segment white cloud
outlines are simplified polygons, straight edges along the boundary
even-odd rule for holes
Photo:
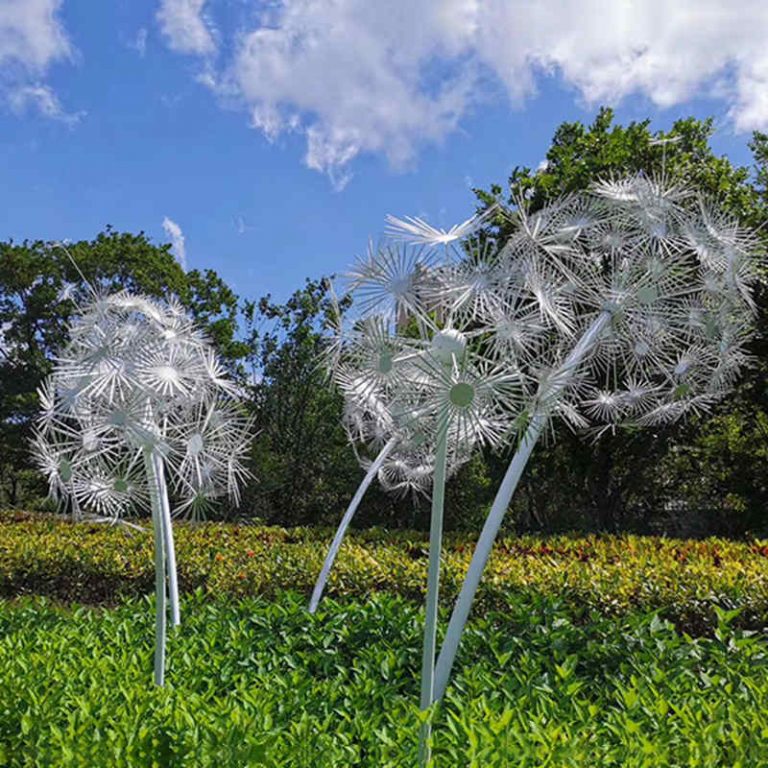
[[[71,124],[77,122],[83,113],[72,114],[65,111],[51,87],[40,81],[52,64],[62,60],[70,60],[73,56],[73,48],[57,15],[63,0],[1,0],[0,5],[0,94],[14,112],[21,113],[33,110],[44,116]]]
[[[244,216],[238,214],[233,217],[233,224],[237,233],[241,235],[253,228],[246,220]]]
[[[203,8],[206,0],[161,0],[157,18],[162,32],[168,40],[169,47],[173,50],[183,53],[203,55],[209,55],[215,52],[216,47],[210,25],[204,17]]]
[[[186,271],[187,267],[185,245],[185,238],[182,230],[178,223],[166,216],[163,218],[162,225],[165,232],[171,241],[171,251],[183,269]]]
[[[63,27],[56,15],[61,5],[62,0],[4,0],[0,5],[0,64],[7,66],[20,66],[36,75],[42,74],[53,61],[70,57],[72,53],[72,48]]]
[[[284,133],[299,132],[306,136],[306,165],[330,174],[341,185],[348,179],[350,162],[362,152],[383,153],[394,166],[407,164],[423,143],[438,142],[455,129],[470,110],[503,92],[513,104],[520,105],[535,92],[538,79],[555,74],[588,105],[615,104],[630,94],[642,94],[661,107],[680,105],[703,94],[723,101],[736,131],[768,128],[768,4],[763,0],[642,0],[563,0],[554,6],[533,0],[281,0],[259,15],[243,21],[224,47],[229,56],[215,77],[209,73],[204,82],[228,102],[238,103],[249,112],[252,124],[272,140]],[[214,45],[202,13],[203,0],[164,0],[162,7],[176,6],[191,39],[184,49],[209,54]]]
[[[8,102],[13,112],[20,115],[30,112],[35,112],[45,117],[60,121],[71,126],[79,122],[85,113],[81,112],[71,113],[64,110],[57,96],[49,86],[41,84],[15,86],[8,93]]]

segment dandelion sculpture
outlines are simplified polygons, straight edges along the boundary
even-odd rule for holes
[[[485,353],[483,333],[478,333],[463,300],[443,301],[447,294],[441,281],[449,276],[436,273],[430,252],[391,247],[373,254],[355,270],[354,285],[366,312],[339,344],[332,345],[333,375],[345,396],[347,428],[350,434],[381,449],[339,528],[318,582],[321,589],[350,518],[374,472],[378,474],[383,486],[395,490],[432,488],[432,504],[425,628],[422,667],[421,707],[428,708],[433,698],[440,560],[445,482],[448,474],[468,459],[474,449],[482,445],[500,445],[514,429],[516,419],[525,400],[525,383],[520,373],[509,365],[501,366]],[[312,602],[320,597],[317,585]],[[421,743],[426,743],[426,728]]]
[[[523,205],[513,215],[516,225],[510,238],[501,243],[486,235],[474,237],[471,221],[449,231],[434,230],[422,220],[389,218],[390,233],[407,244],[371,253],[353,274],[353,297],[363,315],[333,348],[334,375],[345,397],[352,435],[384,448],[369,468],[385,480],[386,461],[397,449],[411,454],[415,437],[432,480],[432,511],[422,687],[422,709],[443,696],[473,598],[505,512],[536,442],[556,418],[597,435],[623,425],[666,425],[690,413],[704,412],[727,392],[745,361],[753,307],[749,289],[758,259],[758,240],[715,204],[688,189],[640,176],[595,184],[589,192],[564,197],[529,215]],[[484,526],[465,581],[453,611],[435,668],[433,664],[446,456],[458,463],[480,444],[514,445],[516,450]]]
[[[434,471],[434,447],[427,438],[429,430],[412,418],[416,411],[402,407],[412,389],[415,356],[434,333],[434,325],[428,316],[436,297],[430,269],[435,263],[434,245],[441,243],[447,246],[477,230],[490,216],[492,209],[446,231],[433,229],[419,218],[399,219],[388,217],[394,239],[431,237],[429,247],[416,250],[389,244],[377,251],[370,245],[366,258],[360,260],[349,276],[362,317],[347,332],[337,305],[334,338],[326,354],[326,363],[332,379],[346,397],[343,422],[352,445],[362,444],[367,451],[377,454],[372,461],[359,456],[360,463],[367,471],[342,518],[314,587],[308,609],[315,614],[347,530],[369,486],[377,476],[381,487],[396,494],[429,492]],[[434,350],[447,359],[466,342],[464,335],[449,326],[434,339]],[[457,442],[446,465],[446,478],[455,472],[472,454]],[[412,317],[416,320],[415,338],[406,338],[397,332]]]
[[[744,349],[751,333],[754,306],[749,287],[763,258],[757,237],[707,199],[689,189],[639,177],[596,184],[588,194],[561,200],[529,217],[522,211],[519,229],[499,252],[511,270],[520,262],[539,263],[552,276],[552,295],[564,301],[559,312],[563,331],[526,364],[536,372],[537,391],[527,410],[526,426],[485,523],[447,629],[436,668],[435,701],[443,696],[470,608],[501,523],[532,450],[552,418],[560,416],[596,435],[622,425],[668,425],[688,414],[705,412],[729,391],[749,357]]]
[[[398,336],[382,314],[362,320],[361,329],[350,334],[342,354],[334,359],[331,369],[334,380],[345,396],[344,426],[353,445],[360,444],[369,452],[378,453],[372,461],[362,456],[357,457],[367,471],[340,523],[314,588],[309,607],[310,613],[316,611],[343,538],[366,491],[376,476],[384,489],[397,494],[429,492],[434,468],[434,423],[428,419],[427,406],[417,404],[418,394],[411,391],[415,377],[421,377],[416,360],[423,355],[423,337],[418,340]],[[468,456],[457,443],[454,450],[446,454],[446,477],[455,472]]]
[[[91,509],[98,519],[118,521],[127,512],[150,508],[153,523],[156,585],[156,638],[154,678],[156,685],[164,684],[167,599],[173,626],[180,624],[177,574],[168,485],[178,503],[174,514],[200,519],[215,499],[228,495],[235,503],[239,502],[238,484],[248,475],[241,464],[249,443],[250,423],[237,404],[234,389],[205,336],[197,330],[181,306],[122,292],[98,297],[79,312],[71,326],[71,339],[55,362],[54,370],[40,390],[41,409],[34,446],[37,462],[48,478],[51,496],[61,501],[68,501],[77,517]]]
[[[467,459],[474,448],[484,445],[499,445],[511,430],[523,400],[524,386],[517,371],[495,365],[483,355],[481,338],[459,322],[457,316],[447,315],[439,328],[425,311],[420,316],[414,337],[404,336],[394,327],[386,337],[392,366],[387,383],[369,384],[366,379],[366,367],[356,368],[354,373],[342,370],[336,375],[352,409],[360,414],[374,402],[381,405],[385,415],[373,423],[391,422],[393,435],[372,465],[377,467],[384,486],[399,489],[432,485],[432,495],[425,633],[423,650],[421,703],[425,710],[431,703],[434,692],[434,673],[445,482],[448,474]],[[386,463],[381,457],[393,444],[397,446]],[[380,330],[385,324],[385,315],[376,315],[376,324]]]

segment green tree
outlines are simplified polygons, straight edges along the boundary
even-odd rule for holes
[[[768,307],[764,282],[756,287],[758,334],[753,343],[754,367],[748,371],[735,392],[717,408],[712,417],[696,419],[667,429],[621,431],[590,444],[562,427],[556,427],[556,439],[547,449],[534,454],[524,483],[513,502],[513,518],[520,527],[558,528],[589,527],[608,529],[662,525],[680,532],[718,529],[731,532],[764,525],[768,495],[765,478],[766,415],[768,411],[766,325]],[[591,126],[576,122],[562,124],[555,133],[543,168],[514,167],[505,190],[496,183],[489,190],[475,189],[482,211],[495,202],[508,210],[523,204],[532,212],[563,193],[586,189],[596,179],[639,173],[687,183],[713,197],[745,225],[760,229],[768,246],[768,135],[755,133],[750,144],[755,160],[754,170],[733,166],[727,158],[715,156],[710,145],[714,121],[689,118],[676,121],[669,131],[652,131],[649,120],[617,126],[611,109],[601,108]],[[514,228],[514,217],[498,216],[488,233],[502,238]],[[491,473],[497,484],[503,464],[490,458]],[[762,448],[754,451],[756,439]]]
[[[45,241],[0,242],[0,504],[17,505],[41,493],[40,481],[30,467],[27,443],[32,419],[37,410],[37,387],[50,368],[50,361],[66,338],[68,321],[76,308],[76,301],[87,297],[89,290],[82,278],[91,286],[111,290],[127,289],[160,297],[175,295],[209,334],[229,367],[236,374],[241,374],[247,346],[236,337],[238,298],[213,270],[185,272],[171,254],[169,245],[153,245],[144,234],[119,233],[109,227],[92,241],[81,241],[62,247]]]
[[[283,304],[275,303],[269,294],[256,301],[246,301],[243,308],[250,356],[253,402],[259,432],[254,443],[253,464],[256,481],[246,490],[244,509],[267,521],[283,524],[301,524],[313,522],[334,522],[360,479],[360,470],[341,423],[342,401],[319,363],[325,342],[323,330],[334,309],[326,280],[309,280]]]

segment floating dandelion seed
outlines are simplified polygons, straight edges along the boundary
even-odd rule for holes
[[[96,297],[72,322],[69,343],[56,359],[53,372],[39,390],[41,409],[33,447],[38,464],[48,479],[51,495],[60,501],[69,501],[76,516],[92,512],[101,519],[117,520],[131,512],[151,509],[155,541],[156,591],[156,628],[155,683],[163,685],[166,626],[166,597],[174,626],[180,622],[175,556],[167,480],[178,503],[176,513],[198,518],[212,501],[226,495],[238,502],[238,486],[247,475],[242,463],[249,446],[250,423],[234,400],[234,390],[209,344],[177,303],[164,304],[125,292]]]
[[[433,227],[421,218],[407,216],[401,219],[392,215],[386,215],[387,226],[385,231],[394,240],[404,240],[410,243],[430,246],[451,244],[469,236],[488,223],[497,211],[494,205],[486,210],[447,230]]]

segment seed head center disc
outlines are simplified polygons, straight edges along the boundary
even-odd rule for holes
[[[62,458],[59,462],[58,470],[61,478],[63,482],[69,482],[72,478],[73,474],[73,470],[71,462],[69,460]]]
[[[204,447],[204,443],[203,436],[199,433],[195,433],[189,438],[188,443],[188,450],[190,454],[195,456],[201,453]]]
[[[129,489],[128,483],[125,479],[121,478],[117,478],[114,482],[114,490],[119,493],[127,493]]]
[[[393,363],[392,354],[387,351],[382,353],[379,358],[379,373],[385,375],[391,372],[393,367]]]
[[[457,407],[466,408],[470,406],[474,400],[475,392],[474,388],[471,384],[464,382],[459,382],[451,387],[449,398],[452,404]]]

